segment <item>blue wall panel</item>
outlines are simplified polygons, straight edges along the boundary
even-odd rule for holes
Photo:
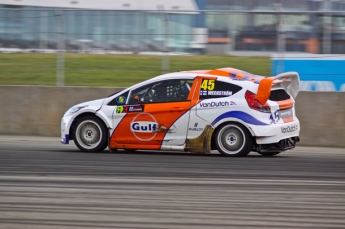
[[[298,72],[300,76],[301,84],[301,90],[314,91],[345,91],[345,60],[339,59],[332,60],[328,59],[272,59],[272,75],[276,75],[282,72],[293,71]]]

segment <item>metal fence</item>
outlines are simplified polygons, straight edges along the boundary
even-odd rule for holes
[[[232,55],[268,55],[275,52],[284,53],[296,53],[345,54],[345,12],[327,11],[283,11],[280,5],[275,5],[275,10],[257,11],[206,11],[167,11],[161,8],[154,11],[133,11],[85,10],[50,8],[0,8],[0,52],[57,52],[58,86],[63,84],[64,52],[79,53],[107,53],[111,54],[126,53],[157,54],[162,56],[162,71],[169,71],[169,63],[168,54],[209,54]]]

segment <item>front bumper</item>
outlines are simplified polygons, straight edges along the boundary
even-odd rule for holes
[[[61,121],[61,138],[60,142],[63,144],[69,144],[70,139],[69,132],[70,127],[73,120],[70,116],[66,116],[68,117],[63,117]]]
[[[62,138],[61,138],[60,142],[63,144],[69,144],[69,135],[67,134]]]

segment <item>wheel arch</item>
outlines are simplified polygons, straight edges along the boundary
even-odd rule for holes
[[[212,134],[211,139],[211,148],[212,150],[216,149],[215,138],[217,131],[223,126],[227,124],[236,124],[241,126],[248,130],[248,131],[254,139],[254,135],[255,137],[253,130],[247,124],[240,120],[225,120],[225,121],[217,123],[217,125],[213,128],[215,128]]]
[[[71,125],[70,124],[69,132],[70,140],[74,140],[73,137],[73,131],[75,127],[75,125],[80,119],[85,117],[90,116],[94,117],[98,119],[104,124],[106,128],[109,128],[109,125],[99,116],[92,112],[85,112],[83,113],[82,113],[75,117]],[[109,134],[108,132],[107,130],[107,134]]]
[[[212,134],[211,141],[211,148],[218,150],[219,153],[224,156],[237,157],[245,156],[252,151],[253,147],[255,143],[255,139],[252,133],[251,132],[249,127],[241,122],[239,122],[231,120],[231,121],[228,120],[221,123],[219,123]],[[230,126],[235,127],[240,133],[240,135],[236,134],[233,133],[235,132],[231,132],[231,135],[235,136],[234,139],[235,148],[231,149],[230,147],[230,149],[224,146],[223,139],[220,140],[218,136],[225,136],[220,132],[224,132],[223,130],[229,127]],[[236,141],[237,137],[239,137],[239,141]],[[237,146],[238,142],[240,143],[239,147]],[[226,143],[224,143],[228,145],[230,144]],[[226,140],[224,141],[228,141],[230,140]],[[232,142],[231,145],[233,145]]]

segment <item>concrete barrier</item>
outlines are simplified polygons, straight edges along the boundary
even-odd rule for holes
[[[38,86],[0,86],[0,110],[0,134],[15,135],[57,136],[60,136],[60,124],[63,114],[72,106],[82,102],[106,97],[114,92],[124,89],[122,88],[111,88],[89,87],[60,87]]]
[[[96,99],[103,98],[117,91],[122,90],[122,88],[86,87],[59,87],[37,86],[0,86],[0,135],[23,135],[46,136],[60,136],[60,121],[65,111],[73,105],[83,102]],[[341,92],[300,92],[297,98],[296,109],[297,116],[300,120],[301,124],[301,141],[298,145],[316,146],[345,147],[345,93]]]
[[[345,147],[345,92],[300,92],[296,99],[296,112],[301,124],[301,131],[300,135],[301,139],[300,145],[311,146]]]

